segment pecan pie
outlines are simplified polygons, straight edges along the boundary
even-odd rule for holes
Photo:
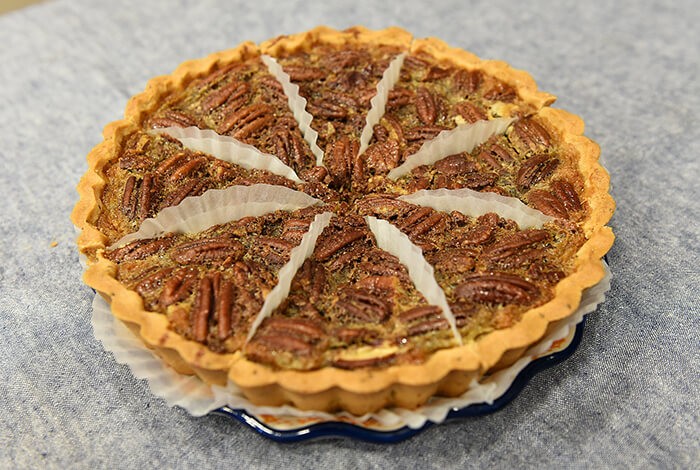
[[[582,291],[603,278],[602,257],[614,241],[606,225],[614,209],[607,172],[598,164],[599,147],[584,136],[581,119],[549,106],[555,98],[538,90],[529,74],[451,47],[436,39],[415,39],[397,27],[375,32],[359,27],[340,32],[323,27],[301,34],[276,38],[260,45],[249,43],[184,64],[171,75],[154,79],[127,106],[125,118],[105,127],[104,140],[88,155],[89,169],[77,187],[81,197],[71,217],[81,231],[77,245],[87,260],[86,283],[110,302],[113,313],[179,373],[196,374],[209,383],[236,385],[253,403],[363,413],[389,406],[417,407],[435,395],[462,394],[473,380],[514,362],[525,350],[577,309]]]

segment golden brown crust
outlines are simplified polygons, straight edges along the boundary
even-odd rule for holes
[[[341,32],[325,27],[320,27],[308,32],[274,39],[257,46],[247,42],[234,49],[182,64],[173,74],[151,80],[144,91],[129,101],[124,118],[105,127],[104,140],[88,154],[89,169],[78,185],[80,199],[72,212],[72,220],[79,229],[78,246],[89,260],[84,280],[110,302],[114,315],[134,330],[168,363],[183,373],[195,373],[208,382],[223,384],[227,378],[239,386],[253,403],[271,405],[290,403],[304,409],[334,410],[342,408],[358,415],[390,405],[416,407],[436,393],[453,396],[465,392],[472,380],[517,358],[525,348],[542,338],[550,324],[567,317],[578,307],[582,290],[596,284],[603,276],[601,257],[609,250],[614,238],[611,230],[605,226],[614,211],[614,202],[608,193],[609,175],[598,163],[599,151],[598,145],[583,136],[583,121],[569,113],[547,107],[555,98],[551,95],[538,91],[535,82],[527,73],[513,69],[503,62],[481,60],[472,54],[450,47],[438,39],[411,40],[410,34],[397,28],[374,32],[358,26]],[[148,115],[160,107],[167,97],[183,89],[195,78],[226,64],[243,60],[263,53],[278,56],[312,46],[318,43],[335,44],[364,43],[390,45],[426,52],[464,67],[481,69],[516,88],[521,99],[532,106],[541,120],[558,133],[563,146],[579,155],[580,172],[584,179],[583,197],[590,207],[582,224],[587,240],[577,253],[573,273],[556,285],[556,295],[551,301],[529,311],[514,326],[485,334],[464,346],[438,351],[420,365],[398,365],[380,369],[343,370],[330,367],[312,371],[280,371],[246,359],[241,353],[218,354],[169,330],[167,318],[160,314],[146,311],[138,293],[128,290],[115,279],[116,265],[102,256],[107,238],[96,229],[95,224],[101,210],[100,196],[105,184],[103,169],[106,163],[116,158],[125,137],[142,127]]]
[[[282,57],[296,52],[307,51],[320,44],[334,45],[338,46],[355,44],[395,46],[407,50],[411,43],[412,35],[404,30],[394,27],[376,31],[359,26],[340,31],[324,26],[320,26],[309,31],[293,35],[281,36],[271,40],[261,43],[260,48],[262,53],[277,57]]]

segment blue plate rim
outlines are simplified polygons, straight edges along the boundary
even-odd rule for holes
[[[253,415],[242,409],[235,409],[225,406],[210,412],[212,414],[225,416],[237,420],[264,437],[280,443],[291,443],[324,438],[349,438],[374,443],[397,443],[421,433],[437,423],[427,421],[421,428],[411,428],[407,426],[392,431],[382,431],[370,429],[355,424],[339,421],[324,422],[290,430],[280,430],[266,424]],[[446,420],[481,416],[496,412],[501,409],[516,398],[535,375],[568,359],[577,349],[581,342],[586,319],[585,315],[581,322],[577,324],[573,337],[569,345],[563,350],[538,358],[527,365],[516,377],[507,391],[492,403],[475,404],[451,410],[447,415]]]

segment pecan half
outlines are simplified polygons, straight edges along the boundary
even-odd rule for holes
[[[321,79],[325,77],[326,73],[322,70],[320,68],[308,66],[298,66],[288,65],[284,67],[284,71],[289,75],[291,81],[296,82],[307,81],[311,81]]]
[[[176,270],[170,269],[169,278],[165,282],[159,298],[159,303],[163,308],[182,301],[190,296],[200,273],[195,268],[185,268]]]
[[[149,125],[153,128],[176,127],[186,127],[195,126],[196,122],[193,118],[182,112],[170,109],[165,111],[163,115],[158,117],[152,118]]]
[[[492,261],[498,261],[509,257],[515,255],[521,251],[526,247],[530,247],[550,239],[550,234],[545,230],[531,229],[509,235],[483,251],[483,255]]]
[[[520,168],[517,174],[516,181],[516,185],[521,191],[525,191],[548,177],[559,166],[559,161],[545,154],[540,155],[536,155],[528,159]]]
[[[484,98],[495,101],[511,102],[517,98],[517,93],[515,89],[511,86],[505,83],[500,81],[496,81],[488,90],[484,92]]]
[[[364,161],[364,165],[375,174],[383,174],[388,172],[397,166],[400,156],[399,143],[395,140],[386,140],[382,142],[376,142],[368,147],[362,157]]]
[[[418,117],[424,125],[434,125],[437,118],[437,106],[434,95],[424,87],[420,87],[417,91],[415,99],[415,106]]]
[[[453,108],[453,113],[457,115],[462,116],[467,123],[474,123],[478,121],[488,119],[488,115],[486,113],[483,109],[468,101],[463,101],[456,104]]]
[[[520,141],[526,148],[525,151],[537,151],[551,146],[551,137],[545,128],[533,119],[524,119],[516,122],[513,126],[513,131]]]
[[[547,215],[558,218],[568,218],[569,214],[565,206],[560,199],[551,192],[543,190],[533,190],[528,193],[527,197],[529,203],[542,212]]]
[[[318,241],[314,254],[314,258],[319,261],[323,261],[333,256],[336,252],[358,240],[363,238],[367,235],[365,230],[349,230],[338,234],[338,233],[331,234],[324,237]]]
[[[438,161],[433,164],[434,168],[440,172],[447,175],[460,175],[474,170],[474,164],[467,160],[463,154],[456,154],[444,158]]]
[[[479,303],[499,304],[516,303],[521,304],[530,302],[540,292],[537,286],[516,275],[506,273],[494,272],[488,272],[471,275],[466,277],[464,282],[457,286],[455,290],[457,298],[472,301]]]
[[[429,257],[430,263],[434,266],[436,270],[448,273],[461,273],[471,271],[475,265],[475,252],[469,249],[452,248],[437,251]]]
[[[220,134],[224,134],[229,133],[235,129],[232,136],[238,139],[242,139],[255,132],[266,125],[274,119],[272,107],[263,103],[255,103],[247,106],[241,109],[226,115],[224,119],[215,131]]]
[[[557,196],[557,197],[568,211],[576,212],[582,210],[582,206],[579,198],[572,184],[565,180],[555,180],[551,184],[552,193]]]
[[[489,241],[492,237],[498,224],[499,218],[495,213],[488,213],[477,217],[476,226],[459,239],[459,243],[462,244],[477,245],[484,244]]]
[[[338,309],[343,317],[356,321],[372,323],[380,323],[388,319],[391,313],[390,306],[381,298],[375,293],[370,293],[366,291],[355,289],[347,289],[342,295],[341,299],[336,302],[335,308]]]
[[[172,246],[175,240],[172,236],[165,236],[165,237],[154,239],[147,239],[137,240],[117,249],[105,253],[106,257],[111,260],[117,262],[136,260],[142,260],[158,252],[166,249]]]
[[[240,102],[239,106],[243,104],[247,100],[247,96],[250,90],[249,83],[234,81],[215,90],[209,93],[206,98],[202,101],[202,109],[208,113],[228,101],[238,103]]]
[[[483,76],[481,71],[460,69],[455,72],[452,78],[454,87],[461,91],[466,97],[478,90],[483,80]]]
[[[348,113],[344,107],[332,102],[328,100],[321,100],[307,104],[307,109],[313,116],[328,119],[343,119],[347,117]]]
[[[245,248],[243,244],[233,239],[217,238],[206,238],[183,243],[173,248],[171,255],[171,259],[181,264],[200,263],[230,264],[240,259],[245,252]]]

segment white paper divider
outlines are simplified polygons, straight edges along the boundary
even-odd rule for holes
[[[416,153],[407,157],[403,164],[391,170],[388,174],[388,178],[395,180],[409,173],[415,168],[424,165],[430,165],[448,156],[464,152],[470,152],[476,147],[485,142],[494,135],[504,133],[508,127],[515,119],[511,118],[497,118],[490,120],[483,120],[470,124],[460,125],[453,129],[443,131],[433,139],[424,143]]]
[[[186,198],[178,205],[163,209],[156,217],[144,220],[138,231],[127,235],[116,242],[110,248],[118,247],[139,239],[154,238],[167,233],[176,233],[199,232],[212,226],[251,216],[259,216],[279,210],[294,210],[312,206],[322,202],[304,193],[281,186],[265,184],[257,184],[249,186],[234,186],[219,190],[210,190],[199,196]]]
[[[450,212],[455,210],[471,217],[476,217],[491,212],[495,212],[501,217],[513,220],[517,223],[521,229],[532,228],[541,228],[543,224],[552,221],[553,217],[548,216],[537,210],[529,207],[516,198],[503,196],[492,192],[479,192],[467,188],[451,190],[443,189],[433,190],[421,190],[409,195],[400,196],[398,199],[417,205],[429,207],[439,211]]]
[[[375,237],[378,247],[396,257],[407,268],[410,278],[418,290],[425,298],[429,304],[439,306],[442,310],[442,314],[449,324],[456,342],[461,345],[463,340],[457,329],[455,319],[447,302],[444,292],[437,283],[434,276],[434,269],[425,259],[420,248],[413,244],[405,234],[388,222],[371,216],[365,216],[368,225]]]
[[[293,278],[306,259],[310,257],[314,250],[317,239],[325,228],[329,223],[334,214],[330,212],[326,212],[317,215],[302,239],[301,243],[290,251],[290,260],[278,271],[278,283],[268,294],[260,311],[257,315],[252,324],[246,340],[247,343],[254,335],[263,320],[269,316],[284,300],[288,296]]]
[[[305,140],[309,145],[312,152],[316,159],[317,166],[322,166],[323,156],[323,151],[318,147],[317,143],[318,133],[310,125],[312,119],[312,115],[306,111],[306,99],[299,94],[299,86],[292,83],[288,74],[283,69],[275,59],[267,55],[262,55],[261,58],[263,62],[267,67],[269,71],[283,87],[283,90],[288,100],[288,105],[294,117],[297,122]]]
[[[250,170],[255,169],[268,171],[296,182],[302,182],[293,169],[285,164],[276,156],[264,153],[253,146],[243,143],[229,136],[223,136],[210,129],[200,129],[196,127],[167,127],[150,130],[152,134],[164,133],[179,140],[187,148],[205,153],[224,161],[230,162]]]
[[[386,105],[388,101],[389,92],[393,89],[400,77],[400,73],[406,54],[402,53],[394,58],[384,72],[382,78],[378,83],[376,88],[377,92],[370,102],[371,107],[366,116],[366,123],[361,134],[360,143],[359,155],[362,155],[367,148],[373,135],[373,128],[380,120],[385,113]]]

